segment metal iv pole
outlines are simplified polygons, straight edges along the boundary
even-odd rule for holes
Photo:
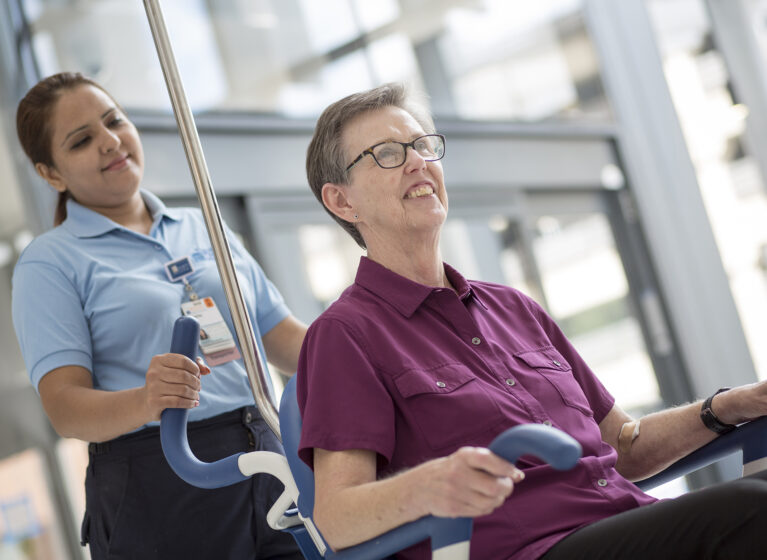
[[[193,117],[186,98],[158,0],[144,0],[144,4],[173,109],[212,246],[224,290],[241,350],[244,363],[257,406],[262,416],[276,436],[281,439],[277,410],[267,390],[266,372],[237,278],[230,249],[223,228],[223,224]]]

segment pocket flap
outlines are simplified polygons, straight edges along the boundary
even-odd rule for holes
[[[524,362],[530,367],[537,369],[544,369],[560,371],[570,371],[571,367],[561,354],[552,346],[540,349],[525,351],[513,354]]]
[[[474,376],[470,370],[461,364],[450,364],[427,370],[408,370],[394,379],[394,383],[402,397],[407,398],[418,394],[439,393],[448,393],[473,380]]]

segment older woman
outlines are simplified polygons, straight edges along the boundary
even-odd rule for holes
[[[446,145],[426,113],[410,104],[401,86],[387,85],[343,99],[327,108],[319,120],[306,158],[311,189],[332,216],[365,249],[354,284],[309,328],[299,363],[298,395],[304,421],[299,454],[314,469],[316,485],[315,520],[330,545],[338,550],[425,515],[476,517],[471,557],[485,560],[499,558],[749,558],[767,543],[767,482],[759,478],[746,479],[657,503],[629,481],[649,476],[711,440],[730,426],[767,413],[767,385],[762,383],[718,393],[714,398],[632,420],[616,403],[549,316],[534,301],[510,287],[468,280],[440,259],[439,237],[449,204],[441,164]],[[492,438],[511,425],[534,422],[554,425],[573,435],[583,446],[583,457],[572,471],[560,473],[534,460],[521,460],[518,469],[485,450]],[[425,542],[400,554],[404,558],[428,558]]]

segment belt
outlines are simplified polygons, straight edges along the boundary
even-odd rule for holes
[[[160,431],[160,426],[150,426],[105,442],[92,442],[88,444],[88,450],[91,455],[104,455],[109,454],[128,455],[140,449],[144,451],[156,451],[161,452]],[[192,432],[211,428],[237,424],[248,425],[263,420],[256,406],[247,406],[205,419],[188,423],[187,431]]]

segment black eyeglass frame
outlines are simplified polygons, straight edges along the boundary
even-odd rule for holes
[[[420,136],[409,142],[387,141],[376,144],[363,151],[360,155],[346,167],[345,172],[347,172],[366,155],[371,155],[377,165],[384,169],[393,169],[404,165],[407,159],[407,148],[409,147],[417,152],[414,145],[416,142],[425,137],[430,137],[435,136],[441,139],[443,148],[442,153],[439,158],[430,159],[424,158],[425,161],[438,161],[444,157],[446,150],[446,144],[445,135],[435,133],[433,134],[427,134]],[[374,155],[373,150],[377,147],[384,144],[393,144],[391,143],[403,146],[405,155],[402,162],[396,166],[387,167],[381,164]]]

